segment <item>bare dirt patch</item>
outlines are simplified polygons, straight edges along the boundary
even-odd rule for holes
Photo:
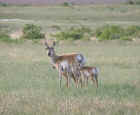
[[[9,35],[11,39],[20,39],[21,38],[23,34],[22,30],[21,30],[14,32],[10,33],[10,35]]]

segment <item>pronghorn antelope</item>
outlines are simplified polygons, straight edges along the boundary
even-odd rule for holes
[[[84,67],[80,68],[80,71],[84,80],[85,86],[89,85],[88,84],[88,80],[90,77],[93,82],[94,83],[95,81],[97,89],[98,87],[98,81],[99,69],[95,67],[83,66]]]
[[[67,87],[69,87],[70,78],[72,77],[74,79],[75,83],[77,83],[77,79],[75,74],[73,72],[74,68],[73,70],[74,66],[78,66],[77,68],[83,67],[82,66],[85,64],[86,60],[85,62],[85,57],[81,54],[77,53],[71,54],[67,54],[58,56],[55,52],[54,48],[55,44],[55,43],[54,41],[52,46],[49,46],[47,42],[45,40],[45,44],[47,51],[48,49],[48,55],[51,59],[53,67],[54,69],[54,67],[58,70],[59,74],[59,85],[61,88],[61,83],[62,75],[66,78],[67,82]]]

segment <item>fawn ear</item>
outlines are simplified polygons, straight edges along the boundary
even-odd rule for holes
[[[57,44],[55,43],[57,42],[53,41],[53,47]]]

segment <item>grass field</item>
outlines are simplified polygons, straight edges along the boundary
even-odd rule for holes
[[[51,67],[49,59],[43,45],[39,43],[34,43],[31,41],[27,41],[20,43],[7,43],[0,41],[0,115],[104,115],[140,115],[140,52],[140,42],[138,38],[136,41],[122,41],[118,40],[97,42],[99,41],[76,41],[62,42],[56,45],[56,52],[59,54],[75,52],[81,52],[87,59],[87,65],[96,66],[100,68],[99,81],[99,87],[97,90],[91,82],[87,88],[80,88],[76,89],[73,80],[69,89],[66,88],[64,78],[63,80],[61,90],[59,87],[58,72]],[[119,5],[111,6],[101,5],[94,6],[74,6],[73,8],[69,8],[60,6],[46,7],[35,6],[21,7],[16,6],[8,7],[0,7],[0,28],[9,32],[16,31],[22,28],[25,23],[34,23],[43,27],[43,31],[48,32],[57,32],[52,26],[58,25],[62,29],[68,28],[74,26],[85,25],[94,29],[95,28],[105,24],[115,24],[124,26],[133,25],[140,25],[140,6],[132,5],[134,6]],[[13,19],[11,20],[4,20],[6,19]]]
[[[45,50],[43,46],[39,44],[32,44],[28,42],[21,44],[12,44],[0,43],[0,50],[1,48],[0,57],[0,114],[3,115],[38,115],[53,114],[62,115],[71,114],[82,115],[80,114],[87,115],[94,114],[99,115],[103,114],[108,115],[138,115],[140,112],[140,94],[139,90],[140,86],[140,76],[139,78],[140,70],[140,54],[138,53],[140,49],[139,42],[113,41],[97,43],[93,42],[76,42],[66,43],[61,46],[57,45],[56,49],[57,53],[80,52],[84,54],[87,58],[87,65],[92,65],[96,66],[100,68],[99,83],[99,87],[97,90],[91,82],[87,88],[82,88],[76,89],[73,82],[70,89],[67,89],[65,85],[65,80],[63,80],[63,85],[62,89],[59,89],[58,74],[55,70],[52,69],[50,65],[50,61]]]

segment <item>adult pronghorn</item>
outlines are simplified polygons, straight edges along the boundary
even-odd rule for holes
[[[74,72],[73,73],[74,67],[75,66],[79,66],[75,68],[79,68],[81,67],[85,64],[86,60],[85,62],[85,57],[81,54],[78,53],[68,54],[58,56],[55,52],[54,48],[55,44],[55,43],[54,41],[52,46],[49,46],[47,42],[47,41],[45,41],[45,45],[47,50],[48,50],[48,55],[51,59],[53,67],[54,67],[58,70],[59,74],[59,86],[61,87],[62,74],[66,79],[67,81],[67,87],[69,87],[69,82],[71,77],[73,78],[76,84],[77,84],[77,82],[79,78],[76,78],[80,76],[76,76]]]
[[[84,80],[86,86],[88,83],[88,79],[90,78],[93,82],[94,83],[95,81],[97,89],[98,87],[98,81],[99,69],[95,67],[86,66],[82,66],[84,67],[80,68],[80,71]]]

